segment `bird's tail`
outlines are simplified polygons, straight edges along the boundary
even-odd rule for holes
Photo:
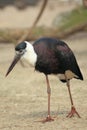
[[[79,77],[74,77],[81,80],[83,80],[83,76],[80,69],[78,65],[77,64],[76,75]]]

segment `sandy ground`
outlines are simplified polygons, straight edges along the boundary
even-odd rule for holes
[[[46,87],[45,76],[42,74],[34,71],[34,69],[29,67],[24,68],[18,63],[14,69],[7,78],[5,78],[5,74],[14,56],[14,46],[11,44],[0,44],[0,130],[52,130],[87,130],[87,38],[83,38],[85,39],[73,40],[68,40],[66,41],[72,49],[74,52],[77,58],[80,67],[84,77],[84,81],[77,80],[73,79],[71,82],[71,88],[74,102],[76,107],[78,111],[81,116],[81,118],[77,118],[76,116],[72,118],[66,118],[66,116],[70,110],[70,102],[68,93],[66,85],[60,82],[57,77],[53,76],[49,76],[52,91],[51,100],[51,112],[52,116],[57,116],[55,120],[55,121],[48,123],[43,124],[40,122],[36,122],[39,120],[46,117],[47,115],[47,96]]]
[[[78,112],[80,113],[81,117],[80,119],[76,117],[71,118],[66,118],[66,116],[70,110],[70,102],[68,93],[66,85],[60,82],[57,77],[53,76],[49,76],[52,91],[51,100],[51,112],[52,116],[57,116],[57,118],[53,122],[42,124],[41,122],[37,122],[37,121],[46,117],[47,115],[47,97],[45,77],[43,74],[34,71],[34,69],[29,67],[24,68],[18,63],[14,69],[6,79],[5,75],[8,68],[14,56],[14,46],[11,44],[1,44],[0,42],[0,130],[54,130],[87,130],[87,76],[87,38],[81,38],[78,40],[79,39],[70,40],[66,40],[66,41],[72,49],[74,52],[77,58],[80,67],[84,77],[84,81],[77,80],[73,79],[71,82],[71,88],[74,102]],[[35,18],[38,12],[38,9],[33,10],[32,8],[27,8],[24,13],[23,11],[19,12],[14,8],[12,7],[8,7],[0,11],[0,28],[5,28],[28,27],[32,25],[32,22]],[[43,16],[38,24],[43,25],[50,26],[52,23],[53,18],[59,13],[63,11],[71,9],[71,6],[67,5],[61,6],[63,7],[57,5],[52,7],[52,3],[45,11],[44,15]]]

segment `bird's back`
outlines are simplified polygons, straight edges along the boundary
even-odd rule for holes
[[[80,70],[75,57],[72,51],[67,45],[66,43],[60,40],[59,40],[52,38],[40,38],[40,39],[35,41],[33,45],[34,47],[35,53],[36,51],[38,58],[37,56],[37,60],[36,64],[35,69],[46,74],[52,74],[50,73],[57,74],[65,74],[65,72],[69,70],[70,71],[74,73],[74,75],[77,75],[73,78],[77,78],[83,80],[83,77]]]

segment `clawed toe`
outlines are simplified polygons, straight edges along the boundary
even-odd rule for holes
[[[52,117],[48,115],[45,119],[40,120],[37,122],[47,123],[45,122],[50,122],[54,121],[54,118],[56,117]]]
[[[75,107],[72,107],[71,110],[71,112],[66,116],[70,118],[74,116],[76,114],[80,119],[80,116],[76,110]]]
[[[54,120],[51,116],[47,116],[46,119],[42,120],[42,123],[54,121]]]

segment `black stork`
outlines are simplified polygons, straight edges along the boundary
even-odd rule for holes
[[[63,81],[61,82],[66,83],[69,93],[71,104],[71,110],[67,117],[72,117],[75,113],[79,118],[80,116],[77,111],[74,105],[70,89],[70,81],[73,77],[74,78],[78,79],[83,80],[83,76],[82,75],[79,67],[73,52],[72,51],[65,42],[57,39],[45,37],[37,40],[32,44],[27,41],[24,41],[18,44],[15,48],[16,55],[15,56],[6,74],[6,77],[13,68],[18,61],[23,58],[27,60],[31,66],[33,66],[35,69],[36,70],[45,74],[47,86],[48,102],[48,115],[44,121],[42,122],[51,121],[55,120],[51,117],[50,112],[50,102],[51,90],[49,82],[48,75],[53,74],[58,76],[60,81]]]

